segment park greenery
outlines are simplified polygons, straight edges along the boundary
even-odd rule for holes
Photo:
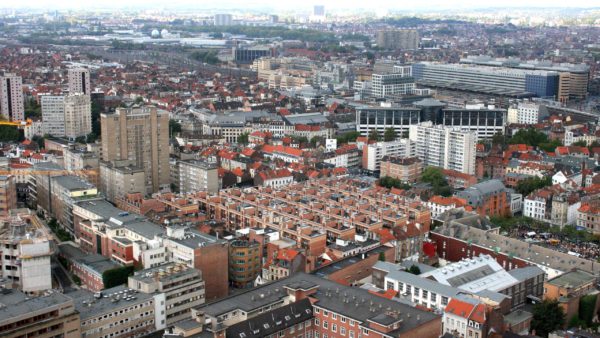
[[[203,51],[195,51],[191,53],[189,57],[194,60],[213,65],[219,63],[219,60],[217,55],[217,51],[213,50],[205,50]]]
[[[74,240],[70,233],[65,230],[60,226],[55,218],[53,218],[48,221],[48,226],[56,236],[61,242]]]
[[[238,136],[237,143],[244,145],[248,144],[249,142],[249,133],[245,132],[247,133],[243,133]]]
[[[529,128],[527,129],[522,129],[518,131],[508,140],[508,144],[526,144],[530,146],[538,147],[542,150],[549,152],[554,152],[557,147],[563,144],[558,140],[550,140],[546,134],[533,128]]]
[[[391,128],[387,128],[384,132],[384,141],[388,142],[393,141],[397,138],[397,135],[395,129]]]
[[[389,176],[385,176],[385,177],[380,178],[378,184],[383,187],[390,188],[394,188],[408,190],[412,187],[410,185],[403,182],[399,179],[390,177]]]
[[[121,285],[127,283],[129,276],[133,275],[134,270],[134,266],[123,266],[121,267],[115,268],[107,270],[102,274],[103,283],[105,288],[110,288]]]
[[[352,132],[345,133],[336,137],[338,145],[344,144],[352,142],[355,142],[358,137],[360,136],[360,132],[356,131],[350,131]]]
[[[523,180],[518,183],[515,189],[516,191],[524,196],[527,196],[534,191],[538,189],[552,185],[552,179],[549,175],[542,178],[536,177],[530,177]]]
[[[379,142],[380,140],[379,132],[375,129],[371,129],[368,134],[368,140],[371,141]]]
[[[19,129],[15,126],[5,125],[0,125],[0,142],[18,142],[23,140],[24,138],[22,134]]]
[[[445,177],[441,168],[431,166],[426,168],[421,175],[421,181],[427,183],[431,184],[434,195],[440,195],[446,197],[452,196],[453,191]]]
[[[535,331],[537,336],[543,337],[547,337],[549,333],[562,327],[565,322],[565,314],[562,308],[556,300],[545,300],[542,302],[534,305],[533,310],[533,318],[531,324],[531,329]]]

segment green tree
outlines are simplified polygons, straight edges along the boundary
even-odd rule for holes
[[[585,324],[585,325],[589,327],[593,324],[593,319],[595,316],[595,312],[594,314],[597,299],[597,295],[591,294],[582,297],[580,301],[579,308],[579,315],[581,319]]]
[[[171,135],[175,135],[181,133],[182,129],[182,128],[181,124],[177,121],[173,119],[170,119],[169,122],[169,127]]]
[[[41,118],[41,107],[39,103],[34,98],[30,98],[25,101],[24,106],[24,116],[26,119],[33,118]]]
[[[543,150],[549,152],[555,151],[556,147],[563,144],[558,140],[549,140],[548,136],[544,133],[533,128],[529,128],[527,129],[522,129],[518,131],[508,141],[509,144],[526,144],[531,146],[538,147]]]
[[[23,137],[22,136],[19,130],[16,126],[2,125],[0,125],[0,142],[17,142],[21,141]]]
[[[357,138],[361,135],[360,132],[356,131],[351,131],[337,136],[337,141],[338,145],[344,144],[352,142],[355,142]]]
[[[397,138],[397,136],[396,131],[392,128],[386,128],[384,132],[384,141],[388,142],[393,141]]]
[[[421,273],[421,272],[420,268],[416,265],[412,264],[408,270],[409,273],[416,275],[420,275]]]
[[[249,133],[242,133],[242,134],[238,136],[237,143],[244,145],[248,144],[249,142]]]
[[[369,131],[368,138],[370,141],[374,141],[378,142],[380,139],[379,133],[376,129],[372,129]]]
[[[534,305],[533,310],[533,317],[531,325],[532,330],[536,330],[536,335],[543,337],[547,337],[549,333],[563,326],[565,322],[565,313],[556,300],[545,300],[542,302]]]
[[[421,176],[421,181],[427,183],[431,184],[434,194],[443,196],[447,197],[452,195],[453,191],[449,185],[445,177],[441,168],[429,166],[423,172]]]
[[[396,188],[401,189],[408,190],[412,187],[410,185],[403,182],[399,179],[394,178],[387,176],[385,176],[380,178],[378,182],[379,186],[385,187],[388,188]]]
[[[379,255],[378,260],[381,261],[385,261],[385,254],[384,252],[380,252]]]
[[[109,288],[113,287],[127,283],[128,277],[133,275],[134,267],[132,266],[125,266],[106,270],[102,275],[103,283],[105,288]]]
[[[552,179],[549,175],[542,178],[537,177],[533,177],[527,178],[518,182],[515,190],[524,196],[528,196],[532,192],[538,189],[548,186],[552,185]]]
[[[587,147],[588,147],[587,143],[583,140],[582,140],[572,143],[572,146]]]

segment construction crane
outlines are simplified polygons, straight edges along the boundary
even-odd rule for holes
[[[3,125],[21,127],[29,126],[31,125],[33,121],[30,119],[25,119],[27,120],[17,121],[0,121],[0,125]]]

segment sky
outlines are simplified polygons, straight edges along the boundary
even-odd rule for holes
[[[56,9],[115,8],[141,8],[152,9],[187,8],[200,10],[204,9],[226,8],[236,9],[261,8],[270,8],[280,10],[290,9],[299,10],[309,10],[313,5],[320,4],[324,5],[327,10],[340,10],[369,8],[374,11],[382,9],[391,10],[417,10],[430,9],[435,10],[446,9],[462,9],[496,7],[500,8],[513,7],[582,7],[586,8],[595,7],[600,8],[600,0],[474,0],[372,0],[368,1],[360,0],[337,0],[305,1],[300,2],[288,0],[279,1],[267,0],[223,0],[219,1],[211,0],[97,0],[93,1],[75,0],[40,0],[10,1],[0,0],[0,8],[34,8],[51,10]]]

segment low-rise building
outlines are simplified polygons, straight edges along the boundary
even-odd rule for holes
[[[178,321],[189,319],[191,318],[191,308],[199,306],[205,302],[205,284],[202,278],[202,272],[196,269],[192,268],[180,263],[167,263],[167,264],[148,269],[138,271],[128,279],[128,284],[129,288],[143,293],[150,294],[164,293],[165,302],[161,306],[166,315],[166,325],[168,326]]]
[[[79,290],[66,294],[74,300],[76,310],[80,313],[81,327],[81,336],[94,338],[115,337],[141,337],[150,333],[166,328],[166,316],[164,310],[165,295],[161,293],[150,294],[141,292],[137,292],[123,285],[108,289],[97,294],[84,290]]]
[[[44,296],[32,298],[25,294],[16,290],[0,289],[0,330],[2,337],[9,338],[32,337],[36,336],[41,337],[53,337],[76,338],[81,337],[80,330],[80,318],[75,308],[73,300],[69,297],[57,292]]]
[[[598,280],[596,276],[588,272],[575,269],[548,280],[544,284],[544,299],[557,300],[564,311],[567,323],[575,316],[579,314],[579,304],[582,297],[592,292],[596,292],[596,284]]]
[[[59,245],[59,256],[67,260],[69,271],[80,280],[83,287],[91,291],[97,292],[104,289],[103,273],[109,270],[121,267],[122,266],[101,255],[93,253],[87,253],[74,245],[70,242],[66,242]]]
[[[380,177],[390,177],[401,180],[402,182],[409,183],[416,182],[420,178],[423,168],[423,162],[419,158],[415,157],[398,158],[397,157],[386,156],[382,158],[380,166]]]
[[[216,193],[219,189],[219,180],[217,166],[217,164],[200,161],[191,160],[189,161],[179,161],[179,188],[181,193],[190,193],[200,191],[207,191],[211,193]]]

